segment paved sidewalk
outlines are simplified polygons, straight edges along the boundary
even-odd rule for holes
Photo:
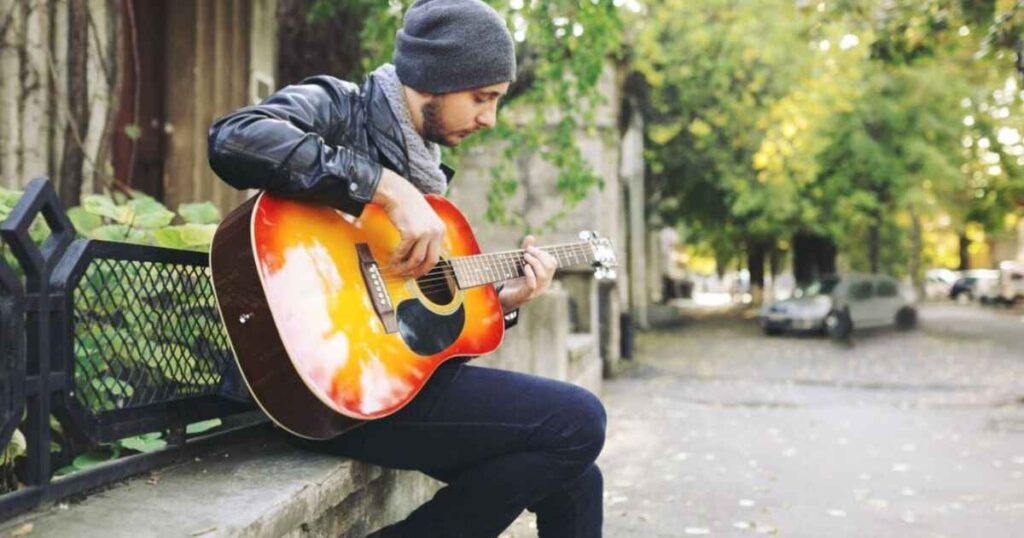
[[[764,337],[753,321],[734,315],[693,320],[637,337],[638,360],[621,378],[606,382],[604,398],[609,412],[609,437],[600,461],[606,480],[606,537],[750,536],[759,534],[800,537],[841,536],[901,537],[1020,536],[1024,512],[1024,334],[1019,317],[969,306],[924,306],[921,313],[922,328],[908,333],[882,330],[856,335],[851,346],[843,346],[819,337]],[[504,536],[537,536],[527,513]]]

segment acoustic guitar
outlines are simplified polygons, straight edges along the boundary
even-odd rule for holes
[[[393,414],[413,399],[441,363],[454,357],[483,355],[494,350],[502,343],[505,322],[494,284],[522,276],[525,262],[521,250],[482,254],[467,220],[450,200],[429,194],[426,199],[447,227],[441,259],[427,274],[415,279],[395,276],[385,269],[401,237],[381,207],[368,203],[358,218],[329,207],[260,193],[235,210],[220,224],[212,243],[210,261],[216,298],[242,376],[259,406],[277,424],[295,435],[313,439],[331,438],[367,421]],[[580,264],[593,264],[603,276],[614,276],[615,256],[610,242],[586,231],[579,242],[543,247],[563,267]]]

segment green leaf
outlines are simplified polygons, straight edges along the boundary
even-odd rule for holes
[[[175,215],[154,199],[147,197],[143,197],[133,199],[127,203],[132,210],[135,216],[131,222],[132,226],[142,228],[158,228],[169,225]]]
[[[91,381],[92,386],[98,390],[106,390],[109,394],[120,397],[131,397],[134,393],[134,388],[129,384],[110,376],[105,376],[98,379],[94,377]]]
[[[6,208],[8,211],[13,208],[21,197],[23,193],[22,191],[8,189],[0,187],[0,208]]]
[[[78,470],[74,465],[68,465],[57,469],[54,473],[54,478],[60,478],[68,475],[73,473]]]
[[[190,246],[182,239],[181,226],[172,226],[158,229],[153,232],[156,245],[169,248],[185,249]]]
[[[217,226],[212,224],[186,224],[181,227],[181,237],[184,242],[191,247],[208,247],[212,242]]]
[[[186,434],[198,434],[220,426],[223,422],[218,418],[212,419],[194,423],[187,425],[186,430]]]
[[[83,470],[106,462],[112,460],[115,456],[114,454],[94,451],[90,451],[76,457],[73,461],[72,466],[77,470]]]
[[[25,455],[27,446],[26,439],[19,429],[15,429],[12,436],[11,440],[5,448],[3,455],[3,462],[6,463],[13,461],[17,457],[21,457]]]
[[[165,440],[158,438],[146,438],[143,436],[135,436],[119,440],[117,443],[123,448],[145,453],[153,452],[164,448],[168,445]]]
[[[50,415],[49,420],[49,424],[51,429],[59,434],[63,434],[63,427],[59,421],[54,415]]]
[[[81,207],[87,212],[102,217],[107,218],[119,223],[126,224],[130,217],[131,212],[129,208],[117,206],[113,200],[109,197],[97,194],[90,194],[83,197]]]
[[[216,224],[220,222],[221,218],[220,210],[212,202],[204,202],[200,203],[184,203],[179,205],[178,212],[187,224]]]
[[[103,224],[102,217],[94,213],[90,213],[80,206],[76,206],[68,210],[67,214],[78,233],[85,235]]]
[[[93,230],[86,235],[93,239],[122,242],[143,243],[148,243],[148,238],[152,235],[143,230],[138,229],[122,224],[112,224],[102,226]]]
[[[148,361],[149,366],[160,369],[165,377],[182,383],[207,384],[211,382],[204,382],[203,372],[199,369],[200,361],[187,347],[174,344],[161,344],[154,346],[152,354]]]
[[[137,124],[129,124],[124,126],[124,131],[125,135],[131,140],[137,140],[142,136],[141,127]]]

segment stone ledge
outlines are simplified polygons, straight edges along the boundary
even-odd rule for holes
[[[261,428],[196,459],[169,466],[108,489],[92,493],[82,501],[41,509],[0,525],[0,534],[6,536],[26,523],[33,523],[32,536],[88,538],[135,537],[269,538],[321,536],[362,538],[368,531],[401,518],[432,495],[440,484],[419,473],[385,470],[380,467],[299,449],[287,444],[284,432]]]
[[[592,333],[570,333],[567,339],[567,376],[569,382],[582,386],[597,395],[601,394],[603,367],[602,360],[598,353],[597,340]]]
[[[579,333],[570,333],[567,338],[567,348],[570,365],[575,362],[584,360],[595,353],[596,349],[596,340],[593,334],[588,332],[583,332]]]

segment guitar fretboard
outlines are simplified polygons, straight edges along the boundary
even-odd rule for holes
[[[524,250],[508,251],[451,258],[449,262],[453,268],[459,288],[464,289],[517,278],[524,276],[524,267],[527,263],[523,256]],[[540,247],[541,250],[551,254],[557,261],[558,269],[575,265],[594,263],[595,259],[593,247],[587,241],[568,244]]]

